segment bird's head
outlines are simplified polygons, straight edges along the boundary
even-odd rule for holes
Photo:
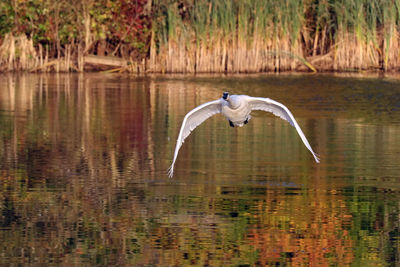
[[[229,93],[228,92],[224,92],[222,97],[225,101],[226,100],[229,98]]]

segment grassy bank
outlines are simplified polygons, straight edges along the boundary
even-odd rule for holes
[[[0,16],[0,70],[63,71],[82,71],[89,68],[113,68],[117,71],[144,72],[177,72],[188,73],[221,72],[229,73],[283,71],[323,71],[396,70],[400,67],[399,46],[400,0],[338,0],[292,0],[284,1],[262,0],[211,0],[207,1],[185,0],[180,1],[172,0],[115,0],[58,2],[54,0],[28,2],[13,0],[0,4],[0,8],[8,12],[6,16]],[[84,58],[89,55],[120,57],[126,61],[121,66],[102,64],[89,64]]]

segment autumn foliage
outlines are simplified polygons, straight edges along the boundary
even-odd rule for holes
[[[99,66],[88,66],[85,56],[117,57],[125,61],[119,65],[119,71],[143,72],[205,73],[216,72],[230,73],[284,71],[346,71],[377,70],[392,71],[400,68],[400,57],[397,52],[400,46],[399,30],[400,22],[400,5],[398,1],[302,0],[279,1],[267,0],[209,0],[205,1],[185,0],[75,0],[68,1],[43,0],[5,0],[0,3],[0,70],[59,71],[82,71]],[[106,66],[108,58],[103,58]]]

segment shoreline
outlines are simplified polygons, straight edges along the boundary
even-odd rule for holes
[[[313,65],[303,58],[301,62],[295,59],[291,64],[295,66],[290,69],[269,69],[256,71],[252,70],[242,70],[232,71],[228,70],[212,71],[167,70],[160,64],[155,67],[150,65],[149,59],[144,59],[139,62],[113,56],[108,56],[86,55],[74,60],[71,57],[47,59],[39,58],[33,59],[34,63],[27,64],[15,59],[11,62],[0,64],[0,73],[20,72],[31,73],[73,73],[90,72],[113,73],[151,74],[240,74],[297,73],[389,73],[399,73],[400,67],[388,69],[373,67],[364,69],[350,68],[335,69],[325,66]]]
[[[396,2],[343,1],[339,3],[334,1],[240,1],[236,0],[184,1],[173,2],[148,0],[138,1],[107,1],[103,3],[84,1],[79,6],[69,2],[35,1],[24,2],[13,1],[0,6],[5,16],[0,16],[0,59],[0,71],[55,72],[78,72],[98,70],[109,72],[151,73],[262,73],[294,71],[305,72],[347,72],[374,71],[395,72],[400,70],[400,39],[399,35],[400,17],[400,4]]]
[[[400,80],[400,72],[394,71],[378,71],[374,70],[352,71],[322,71],[318,72],[298,71],[265,72],[251,73],[157,73],[153,72],[141,73],[122,72],[114,71],[113,72],[100,70],[88,70],[90,71],[74,72],[56,72],[52,71],[44,72],[13,71],[0,72],[0,76],[8,76],[8,75],[17,77],[21,76],[30,75],[74,75],[94,77],[101,75],[114,75],[123,77],[142,78],[178,79],[197,78],[212,78],[247,77],[254,77],[255,79],[264,77],[285,76],[291,77],[300,76],[321,76],[319,77],[328,76],[334,76],[340,78],[387,78],[395,80]]]

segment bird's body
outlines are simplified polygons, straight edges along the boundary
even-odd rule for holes
[[[222,113],[227,119],[232,127],[238,126],[240,127],[247,123],[251,118],[250,111],[257,110],[261,110],[271,112],[275,115],[287,120],[291,125],[295,127],[304,144],[312,154],[316,162],[319,163],[319,159],[316,153],[312,149],[298,124],[289,110],[284,105],[269,98],[253,97],[245,95],[229,95],[226,91],[220,99],[202,104],[189,112],[184,118],[177,141],[173,161],[169,169],[169,176],[173,177],[174,166],[179,150],[187,136],[199,125],[207,119],[215,114]]]
[[[247,123],[250,118],[251,108],[246,100],[248,96],[242,95],[233,95],[229,97],[229,101],[221,100],[221,113],[230,121],[231,121],[234,126],[238,126],[240,127]]]

